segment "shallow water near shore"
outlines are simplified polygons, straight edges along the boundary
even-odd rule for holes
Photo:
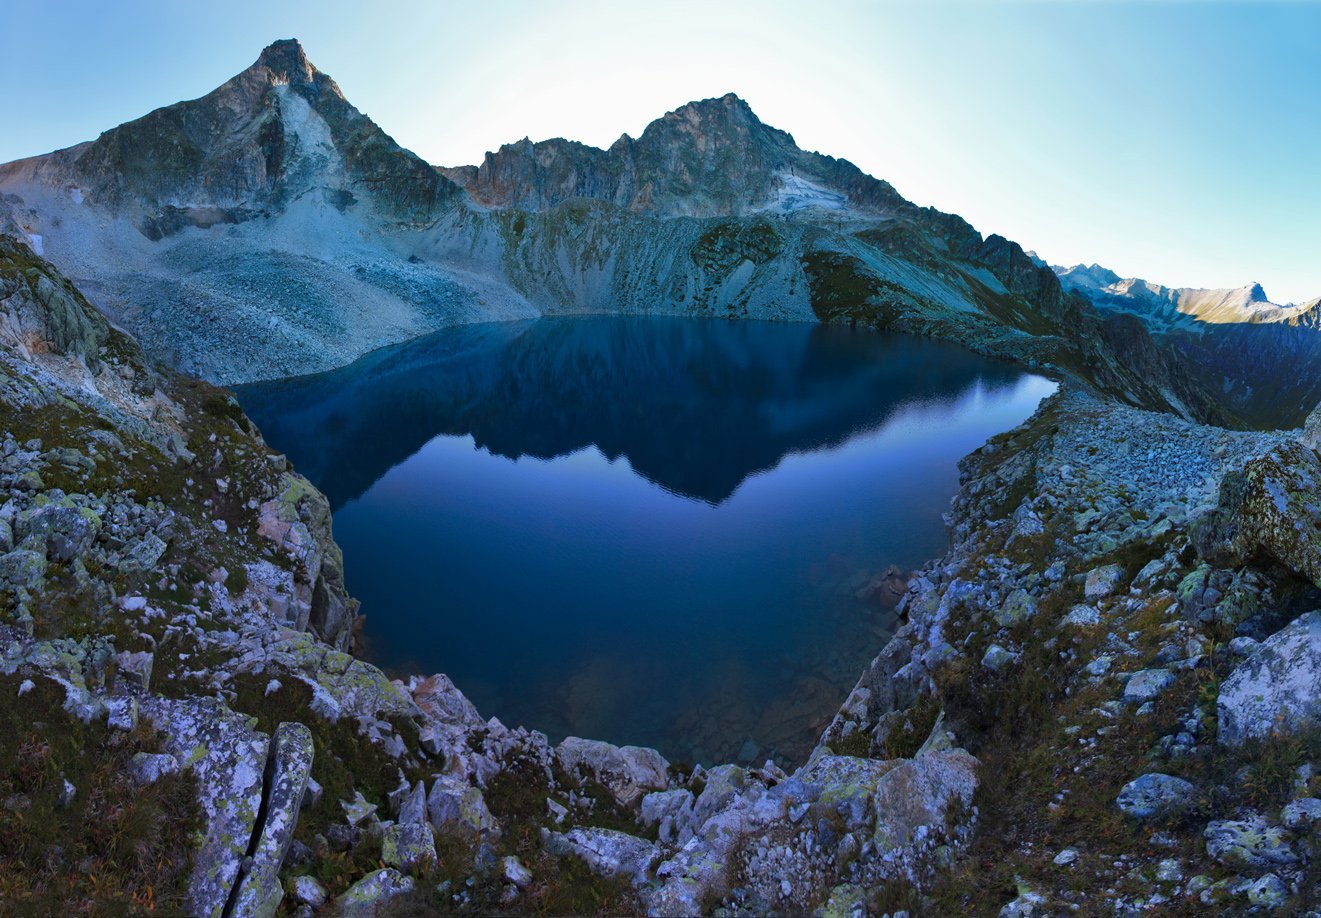
[[[373,353],[337,372],[242,387],[239,400],[272,445],[330,497],[350,591],[363,602],[365,656],[392,672],[447,672],[486,716],[544,731],[554,740],[569,734],[657,747],[670,758],[690,762],[801,760],[895,625],[892,570],[907,571],[945,551],[943,514],[958,484],[957,459],[1029,416],[1054,383],[954,346],[900,335],[810,325],[658,318],[589,317],[466,326]]]

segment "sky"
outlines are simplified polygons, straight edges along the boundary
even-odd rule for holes
[[[765,122],[792,133],[800,146],[848,159],[918,203],[961,214],[983,233],[1001,233],[1056,264],[1093,263],[1172,286],[1234,287],[1258,281],[1277,303],[1321,296],[1321,3],[932,2],[611,0],[441,2],[436,0],[230,2],[62,0],[40,3],[0,0],[5,50],[0,63],[0,162],[68,146],[165,104],[202,95],[252,63],[265,45],[278,38],[299,37],[312,61],[397,141],[437,165],[473,163],[503,142],[561,136],[603,147],[687,101],[737,92]]]

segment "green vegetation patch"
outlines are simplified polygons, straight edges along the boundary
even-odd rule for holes
[[[185,909],[193,839],[201,824],[193,779],[186,773],[165,776],[149,786],[139,787],[128,777],[127,766],[134,753],[160,751],[160,741],[148,726],[142,725],[130,733],[110,729],[102,722],[84,724],[64,711],[65,688],[44,677],[33,678],[33,686],[19,697],[22,676],[0,676],[0,799],[0,902],[23,914],[108,914],[141,913],[181,914]],[[65,786],[66,780],[75,788],[70,797]]]

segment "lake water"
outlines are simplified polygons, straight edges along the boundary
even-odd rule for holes
[[[350,592],[363,601],[365,656],[392,672],[448,673],[484,714],[560,737],[570,734],[657,747],[672,759],[692,762],[800,760],[896,625],[886,569],[909,571],[947,548],[942,515],[957,487],[957,459],[1028,417],[1055,384],[956,347],[905,336],[809,325],[660,318],[570,318],[462,327],[372,354],[339,371],[241,388],[238,397],[274,449],[283,451],[330,498]]]

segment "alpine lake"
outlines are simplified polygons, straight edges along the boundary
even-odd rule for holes
[[[239,387],[240,402],[271,444],[330,498],[350,591],[366,616],[358,653],[393,674],[446,672],[485,716],[543,731],[554,741],[568,734],[657,748],[673,761],[801,763],[858,678],[898,625],[895,607],[909,571],[944,552],[948,541],[942,516],[957,488],[958,459],[1030,416],[1055,383],[959,347],[902,335],[819,325],[647,317],[577,317],[463,326],[373,353],[334,372]]]

